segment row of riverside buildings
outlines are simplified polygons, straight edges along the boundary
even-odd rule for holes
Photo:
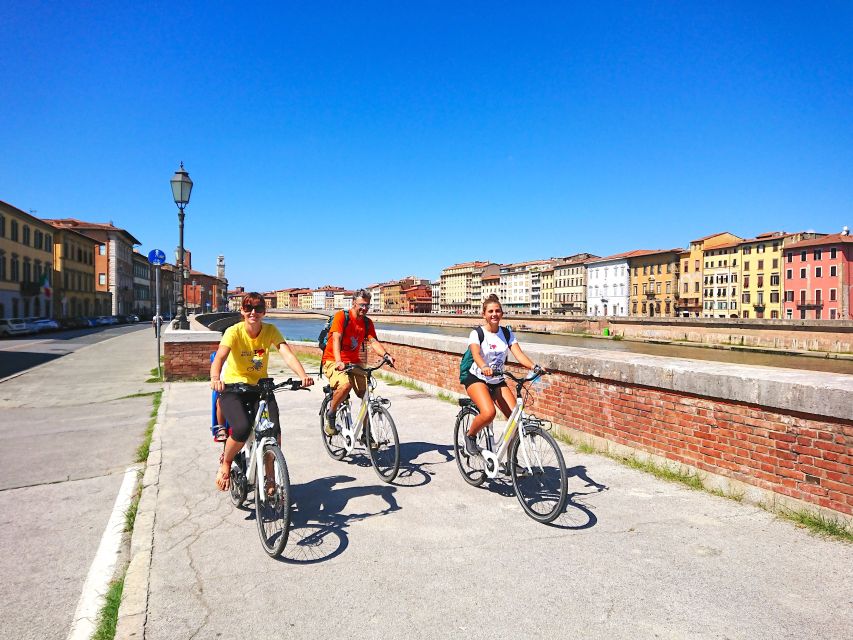
[[[492,293],[498,295],[506,312],[533,315],[801,319],[853,320],[853,241],[846,226],[840,233],[830,234],[811,232],[769,232],[745,239],[725,231],[691,241],[688,248],[646,250],[638,249],[604,257],[582,252],[571,256],[507,264],[479,261],[456,264],[443,269],[438,280],[432,281],[411,277],[364,287],[372,293],[371,308],[377,312],[479,314],[483,300]],[[345,308],[351,304],[353,292],[340,287],[326,286],[317,289],[293,288],[264,293],[268,307],[282,309],[325,310]],[[240,289],[231,296],[231,309],[239,309]]]
[[[140,241],[127,230],[115,227],[112,223],[92,223],[73,218],[41,219],[0,200],[0,318],[47,317],[59,319],[81,316],[130,315],[151,318],[155,310],[156,282],[154,268],[139,250]],[[227,283],[224,272],[224,256],[218,256],[216,276],[193,270],[191,266],[191,252],[185,251],[184,274],[184,299],[188,312],[223,311],[227,308]],[[178,287],[177,262],[160,266],[160,292],[161,314],[170,318],[175,311]]]

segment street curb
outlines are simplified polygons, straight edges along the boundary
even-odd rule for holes
[[[131,539],[130,560],[125,576],[115,635],[115,640],[144,639],[149,589],[149,581],[157,501],[159,492],[159,480],[162,457],[162,444],[161,433],[172,383],[165,383],[160,405],[152,434],[152,439],[144,475],[142,481],[142,490]]]

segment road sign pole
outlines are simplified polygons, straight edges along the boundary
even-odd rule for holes
[[[155,287],[156,291],[155,298],[155,330],[157,346],[157,359],[158,379],[162,381],[161,360],[160,356],[161,352],[161,320],[160,297],[160,279],[161,265],[155,265]]]

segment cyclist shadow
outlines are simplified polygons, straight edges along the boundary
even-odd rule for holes
[[[568,530],[582,530],[591,528],[597,524],[598,520],[592,509],[584,503],[583,497],[609,490],[608,486],[594,481],[588,474],[586,466],[580,465],[567,469],[567,479],[577,478],[585,483],[585,488],[591,489],[586,491],[576,491],[569,493],[564,511],[549,525],[556,528]]]
[[[396,488],[387,484],[334,488],[338,485],[355,481],[354,477],[339,475],[317,479],[291,487],[292,499],[291,520],[289,540],[279,561],[295,564],[313,564],[329,560],[341,554],[348,546],[347,528],[353,523],[373,517],[386,515],[400,509],[395,496]],[[376,495],[386,502],[387,507],[377,512],[343,513],[351,500]]]
[[[394,482],[396,485],[412,487],[423,486],[430,482],[435,472],[428,468],[434,465],[444,464],[454,460],[452,445],[427,442],[408,442],[400,444],[400,470]],[[438,452],[445,460],[416,462],[421,456],[432,452]]]

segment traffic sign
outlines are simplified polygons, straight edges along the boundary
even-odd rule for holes
[[[148,255],[148,260],[152,265],[159,266],[165,264],[166,257],[163,251],[156,249],[150,251]]]

